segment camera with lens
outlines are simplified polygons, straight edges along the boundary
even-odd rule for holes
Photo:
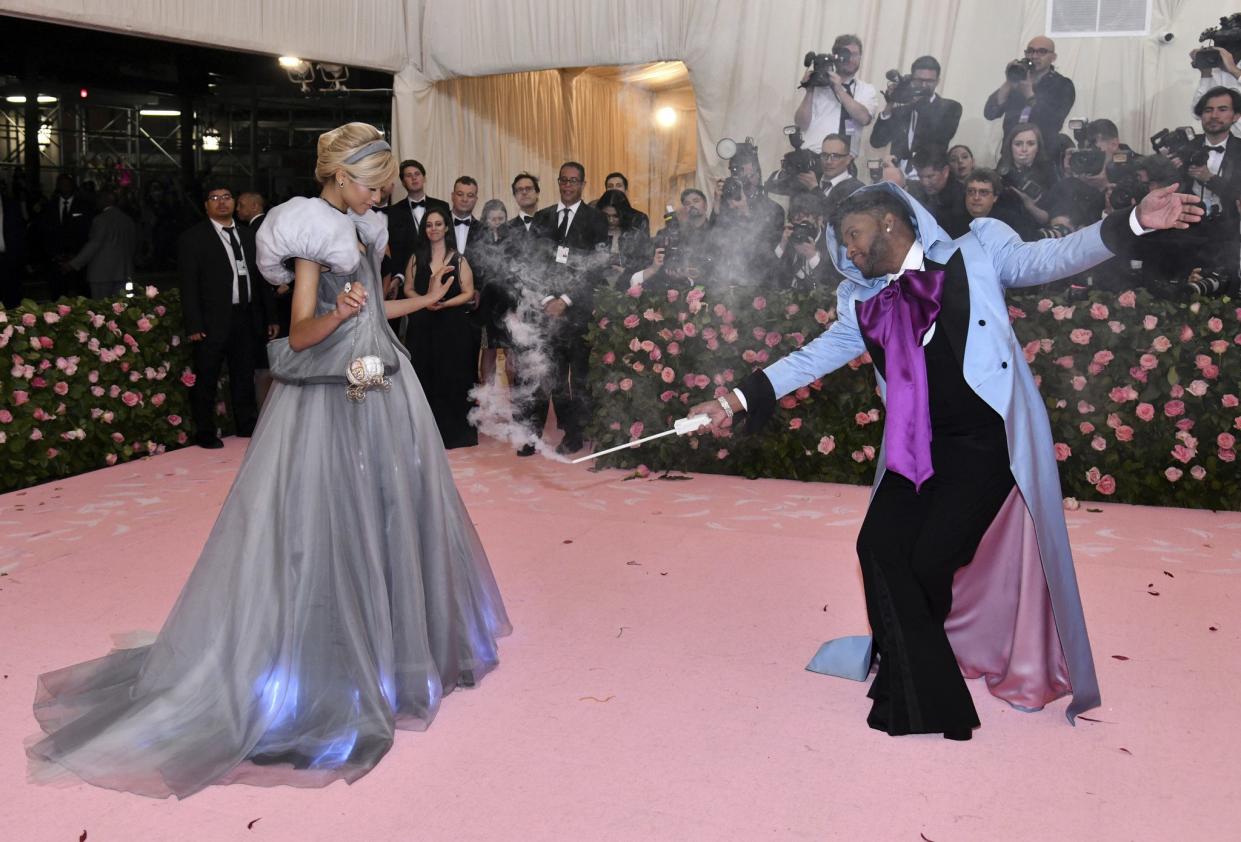
[[[1002,179],[1004,185],[1017,190],[1036,202],[1042,197],[1043,188],[1038,182],[1031,179],[1026,175],[1015,170],[1011,170],[1003,174]]]
[[[816,243],[822,233],[819,227],[816,223],[809,221],[804,221],[793,224],[788,240],[790,246],[795,246],[801,244],[809,244]]]
[[[1033,69],[1033,62],[1027,58],[1020,58],[1011,62],[1006,66],[1005,73],[1007,82],[1014,85],[1028,80],[1030,74]]]
[[[888,102],[893,105],[902,105],[911,103],[915,100],[917,95],[913,86],[913,78],[911,74],[902,74],[899,70],[893,69],[886,72],[885,77],[893,86],[891,91],[885,90],[884,95]]]
[[[1232,289],[1235,278],[1227,272],[1222,270],[1204,270],[1197,274],[1197,276],[1191,275],[1185,282],[1186,294],[1204,297],[1214,297],[1226,294]]]
[[[1071,174],[1081,176],[1090,176],[1098,174],[1104,169],[1106,158],[1106,153],[1090,144],[1087,135],[1088,120],[1075,118],[1068,121],[1068,125],[1076,144],[1077,148],[1069,153],[1069,169]]]
[[[1066,225],[1058,223],[1037,229],[1038,239],[1060,239],[1073,233],[1072,229]]]
[[[1192,127],[1185,126],[1174,129],[1163,129],[1150,138],[1152,148],[1155,152],[1171,157],[1180,159],[1186,167],[1197,166],[1204,166],[1208,163],[1209,153],[1204,146],[1198,147],[1194,144],[1195,132]]]
[[[782,159],[780,168],[769,177],[765,186],[767,192],[782,195],[790,195],[808,189],[799,180],[799,176],[805,173],[813,173],[817,184],[822,175],[822,161],[819,155],[811,150],[802,148],[804,141],[800,130],[795,126],[786,126],[784,132],[793,148]]]
[[[721,200],[725,202],[741,199],[744,195],[744,186],[739,178],[733,176],[723,179],[720,192]]]
[[[829,74],[836,71],[840,65],[848,62],[849,56],[837,53],[816,53],[812,51],[806,54],[803,61],[803,66],[812,70],[809,76],[799,87],[806,88],[827,87],[831,85]]]
[[[1227,49],[1235,59],[1241,52],[1241,13],[1234,13],[1233,15],[1221,17],[1219,25],[1204,30],[1198,38],[1201,43],[1212,42],[1207,46],[1199,49],[1192,63],[1193,68],[1201,70],[1219,68],[1223,66],[1220,50]]]

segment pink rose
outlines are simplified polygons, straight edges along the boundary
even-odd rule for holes
[[[782,336],[777,332],[771,332],[766,335],[764,342],[768,347],[773,348],[781,342]]]
[[[1091,404],[1084,400],[1080,400],[1077,405],[1078,412],[1084,415],[1093,412],[1096,408]]]
[[[119,302],[114,302],[112,305],[112,310],[114,314],[119,315],[125,311],[125,307],[123,303]]]
[[[33,441],[37,441],[42,440],[43,436],[42,432],[38,428],[34,428],[31,432],[29,438]]]
[[[1183,387],[1179,383],[1170,387],[1169,392],[1170,396],[1178,399],[1183,397],[1185,392]]]
[[[1164,407],[1164,412],[1167,417],[1172,418],[1178,417],[1184,413],[1185,409],[1184,403],[1179,400],[1169,400]]]
[[[676,392],[672,390],[666,390],[660,394],[659,398],[661,402],[666,402],[670,400],[676,396]],[[615,389],[614,384],[606,384],[612,386],[613,386],[613,392]]]
[[[765,309],[767,303],[765,297],[759,296],[753,299],[752,305],[755,310],[761,310]]]
[[[1107,447],[1107,443],[1105,439],[1096,435],[1091,439],[1091,447],[1098,452],[1104,451]]]
[[[1113,402],[1120,403],[1124,403],[1137,398],[1138,394],[1132,386],[1126,385],[1127,386],[1113,388],[1109,393],[1109,397]]]
[[[1235,461],[1236,455],[1234,450],[1230,449],[1220,449],[1217,454],[1217,456],[1221,461],[1231,463]]]
[[[1119,295],[1117,299],[1118,306],[1129,308],[1134,308],[1136,305],[1136,294],[1131,290],[1127,290]]]
[[[865,457],[864,453],[860,450],[856,450],[851,453],[851,458],[856,462],[861,463],[865,461]]]
[[[170,414],[167,419],[169,424],[173,426],[178,426],[181,424],[182,420],[181,416],[174,414]]]
[[[1082,391],[1088,383],[1084,376],[1078,375],[1072,378],[1071,381],[1072,388],[1077,391]]]
[[[113,432],[109,437],[116,443],[122,443],[124,440],[124,436],[119,432]]]
[[[1065,461],[1070,457],[1072,452],[1070,447],[1066,443],[1057,442],[1055,445],[1055,452],[1057,461]]]
[[[1216,333],[1221,332],[1223,328],[1223,321],[1217,317],[1213,317],[1208,320],[1207,325],[1209,330]]]
[[[669,303],[675,303],[679,298],[680,294],[678,290],[674,289],[669,289],[667,292],[667,299]]]
[[[1201,397],[1206,394],[1208,387],[1204,381],[1200,380],[1194,380],[1186,387],[1188,392],[1196,397]]]
[[[1171,348],[1171,341],[1165,336],[1161,335],[1156,337],[1152,342],[1152,348],[1159,353],[1163,353]]]
[[[642,373],[645,369],[645,365],[641,362],[634,362],[632,365],[632,370],[637,373]]]
[[[53,386],[53,392],[60,396],[64,396],[68,394],[69,390],[69,384],[65,381],[58,381]]]
[[[864,457],[868,461],[872,461],[875,457],[876,452],[874,447],[870,445],[865,445],[862,449]]]
[[[0,423],[12,423],[13,417],[10,411],[6,409],[0,409]]]
[[[1116,489],[1116,480],[1110,475],[1103,475],[1095,486],[1096,491],[1104,495],[1112,495]]]
[[[1227,340],[1219,339],[1212,341],[1209,346],[1212,352],[1217,355],[1221,355],[1227,351],[1229,346]]]
[[[702,389],[710,385],[711,381],[707,375],[703,374],[697,374],[694,378],[694,384],[697,388]]]
[[[602,358],[603,364],[608,365],[612,365],[615,361],[615,355],[613,351],[608,351]]]
[[[1067,307],[1059,305],[1052,308],[1052,311],[1054,319],[1060,321],[1068,319],[1072,317],[1075,307]]]
[[[1187,432],[1194,427],[1195,423],[1192,419],[1186,418],[1182,418],[1176,422],[1176,426],[1180,431]]]
[[[641,296],[643,289],[641,285],[636,285],[628,288],[627,292],[626,294],[630,297],[635,299]]]
[[[676,375],[674,370],[670,367],[664,367],[660,374],[661,380],[665,383],[670,384],[674,382]]]
[[[855,416],[855,423],[859,426],[865,426],[872,422],[868,414],[864,412],[858,412]]]
[[[619,388],[623,391],[628,391],[632,389],[633,385],[633,380],[626,377],[621,380],[619,384]]]
[[[1092,486],[1098,483],[1102,476],[1100,470],[1096,467],[1091,467],[1086,474],[1086,479]]]
[[[20,406],[28,402],[29,398],[27,391],[17,390],[13,391],[13,399],[14,405]]]
[[[785,308],[785,312],[787,316],[793,316],[797,314],[800,309],[798,305],[794,304],[790,304]]]
[[[1194,332],[1188,325],[1184,325],[1181,330],[1179,338],[1182,343],[1190,341],[1194,336]]]
[[[1088,435],[1094,432],[1095,426],[1090,421],[1084,421],[1079,424],[1079,430],[1082,435]]]
[[[1224,449],[1233,449],[1236,444],[1236,438],[1231,433],[1223,432],[1217,436],[1216,442],[1219,448]]]
[[[1217,379],[1219,375],[1219,370],[1218,366],[1213,364],[1205,366],[1202,370],[1202,374],[1209,379]]]
[[[51,337],[43,336],[39,338],[39,342],[42,349],[46,350],[54,348],[54,343]]]
[[[637,327],[640,322],[639,316],[635,314],[631,314],[625,318],[622,325],[627,329],[632,329]]]
[[[1077,328],[1070,332],[1070,341],[1076,344],[1085,345],[1089,343],[1093,335],[1091,330],[1083,328]]]
[[[726,459],[729,453],[728,449],[721,449],[717,451],[716,456],[717,460],[722,460]]]
[[[1104,349],[1096,352],[1093,357],[1094,362],[1105,366],[1114,360],[1114,355],[1111,351]]]
[[[678,343],[674,341],[669,343],[666,348],[668,354],[674,356],[679,355],[681,349]]]
[[[1238,406],[1241,401],[1235,394],[1225,394],[1221,399],[1221,404],[1227,408],[1234,408]]]
[[[58,313],[50,312],[45,312],[43,315],[45,323],[51,325],[60,321],[60,316]]]
[[[760,326],[756,326],[752,331],[752,335],[754,336],[755,340],[762,341],[765,337],[767,333],[766,329]]]
[[[1049,299],[1045,298],[1038,301],[1037,308],[1038,312],[1044,313],[1052,308],[1053,302]]]
[[[1173,447],[1171,453],[1172,457],[1183,464],[1187,464],[1195,457],[1196,452],[1182,444],[1178,444]]]
[[[1141,355],[1139,362],[1139,366],[1144,370],[1154,370],[1158,365],[1158,359],[1155,355],[1148,353]]]
[[[618,387],[616,383],[612,382],[607,382],[604,386],[606,392],[612,393],[616,391]]]
[[[1089,311],[1092,318],[1099,320],[1107,320],[1109,313],[1108,308],[1102,303],[1097,302],[1092,304]]]
[[[644,423],[641,421],[634,421],[629,430],[630,438],[635,439],[640,438],[644,429]]]
[[[698,332],[696,327],[692,322],[684,324],[683,329],[683,333],[684,337],[694,338]]]
[[[1147,330],[1154,330],[1158,324],[1158,318],[1153,315],[1146,315],[1143,320],[1143,327]]]
[[[1125,325],[1117,320],[1112,320],[1108,322],[1109,329],[1115,334],[1119,334],[1125,331]]]
[[[803,421],[800,417],[796,417],[791,419],[789,423],[789,430],[798,430],[802,427]]]
[[[1072,356],[1066,355],[1056,359],[1054,364],[1066,369],[1072,369],[1074,365],[1074,360]]]
[[[22,315],[22,324],[26,327],[32,327],[36,325],[37,319],[33,313],[27,313]]]
[[[1196,465],[1191,468],[1190,473],[1195,480],[1201,480],[1205,478],[1206,473],[1205,469],[1200,465]]]
[[[145,295],[149,298],[153,298],[157,296],[159,291],[156,287],[152,285],[145,286]]]
[[[830,321],[830,317],[827,311],[821,308],[820,308],[815,311],[814,316],[815,321],[821,325],[826,325]]]
[[[141,397],[137,393],[130,391],[125,391],[121,397],[122,402],[131,408],[141,402]]]
[[[786,395],[777,402],[779,406],[785,409],[794,409],[798,404],[798,399],[793,395]]]
[[[1179,468],[1173,467],[1168,467],[1164,473],[1165,477],[1171,482],[1176,482],[1183,476],[1183,472]]]
[[[1118,441],[1127,442],[1132,441],[1134,433],[1133,428],[1126,425],[1120,425],[1115,430],[1115,434]]]
[[[816,449],[820,454],[827,455],[835,450],[836,444],[833,436],[824,436],[819,441]]]
[[[196,375],[188,369],[181,374],[180,381],[187,387],[193,387],[196,381]]]

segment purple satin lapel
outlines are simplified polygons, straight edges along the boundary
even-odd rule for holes
[[[934,474],[931,462],[931,426],[925,355],[921,342],[938,315],[946,272],[939,270],[908,270],[873,297],[857,305],[858,324],[864,336],[884,350],[887,391],[887,416],[884,433],[886,467],[910,479],[917,489]]]

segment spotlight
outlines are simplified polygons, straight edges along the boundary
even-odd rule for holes
[[[38,127],[37,138],[37,144],[40,151],[43,151],[52,141],[52,128],[50,124],[43,123]]]
[[[281,67],[287,69],[293,69],[298,68],[305,63],[299,58],[295,56],[280,56],[277,61]]]
[[[286,56],[279,59],[280,64],[285,70],[290,82],[300,85],[302,94],[309,94],[312,90],[312,86],[315,76],[314,66],[309,62],[293,57]]]
[[[318,66],[319,73],[323,80],[328,85],[327,91],[341,91],[345,90],[344,82],[349,78],[349,69],[341,64],[321,63]]]
[[[5,98],[7,102],[13,104],[25,104],[28,98],[24,95],[12,95]],[[37,97],[37,102],[41,104],[48,104],[58,102],[56,97],[40,93]]]
[[[168,109],[140,109],[140,116],[153,117],[179,117],[181,114],[180,110]]]
[[[204,152],[217,152],[220,148],[221,139],[219,131],[213,125],[209,124],[202,134],[202,148]]]
[[[671,107],[663,107],[658,110],[655,115],[658,125],[664,128],[671,128],[677,123],[678,117],[676,110]]]

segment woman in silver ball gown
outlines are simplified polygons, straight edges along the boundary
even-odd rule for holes
[[[422,730],[433,720],[442,696],[459,686],[471,686],[498,664],[496,639],[511,630],[492,572],[453,480],[437,428],[413,369],[387,321],[439,301],[452,279],[439,273],[421,297],[383,302],[378,268],[388,239],[385,219],[371,208],[396,175],[395,158],[376,128],[353,122],[320,136],[316,169],[321,196],[294,199],[270,211],[258,239],[260,268],[268,283],[295,282],[291,336],[269,346],[275,384],[234,483],[197,564],[155,642],[40,676],[35,712],[45,735],[27,748],[34,778],[70,772],[92,784],[158,797],[191,795],[211,783],[319,786],[337,779],[355,780],[373,767],[391,746],[395,728]],[[369,358],[356,385],[345,380],[352,360]]]

